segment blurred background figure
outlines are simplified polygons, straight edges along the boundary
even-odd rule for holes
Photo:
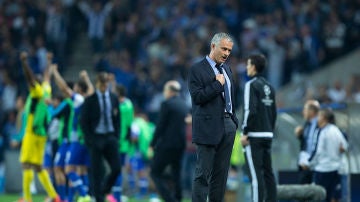
[[[48,66],[42,75],[35,75],[28,65],[28,55],[25,51],[20,54],[21,64],[28,86],[30,92],[27,101],[25,111],[26,109],[26,125],[21,147],[20,160],[23,170],[23,197],[19,200],[27,202],[32,201],[32,197],[30,185],[34,179],[34,173],[35,171],[50,200],[56,202],[60,202],[61,200],[52,183],[48,172],[43,167],[43,163],[47,138],[47,124],[49,123],[50,117],[48,109],[48,103],[51,95],[50,76]],[[47,64],[51,64],[50,58],[48,58],[50,62]]]
[[[335,124],[335,117],[333,113],[330,109],[324,109],[319,111],[318,122],[318,127],[317,131],[318,135],[318,140],[315,149],[309,159],[310,165],[314,170],[313,182],[325,188],[326,192],[326,202],[340,201],[341,197],[341,177],[339,173],[341,166],[341,157],[346,150],[347,152],[348,146],[347,142],[339,128]]]
[[[131,140],[134,145],[133,150],[129,154],[129,158],[128,167],[129,165],[128,174],[128,186],[130,195],[140,199],[146,197],[146,195],[150,193],[149,190],[150,185],[149,166],[150,160],[154,154],[150,152],[150,145],[153,137],[155,126],[152,122],[149,121],[148,117],[144,114],[140,112],[135,112],[135,116],[131,126]]]
[[[90,185],[92,188],[93,194],[97,202],[105,202],[105,194],[109,194],[113,185],[115,184],[117,176],[121,173],[120,155],[118,148],[121,115],[119,111],[119,104],[117,96],[110,91],[109,86],[109,77],[108,73],[102,72],[96,76],[96,91],[84,100],[80,115],[80,124],[81,128],[84,133],[84,141],[90,155]],[[105,175],[103,174],[104,164],[103,165],[105,159],[110,168],[110,172]]]
[[[196,148],[194,144],[192,142],[192,118],[191,114],[188,114],[185,119],[186,125],[186,146],[183,159],[181,176],[182,178],[182,182],[183,196],[185,197],[189,197],[191,196],[194,174],[194,172],[189,172],[189,170],[192,171],[195,169],[196,157]]]
[[[103,51],[103,42],[105,35],[105,25],[106,19],[109,14],[110,13],[112,8],[112,4],[110,0],[104,7],[101,2],[102,1],[93,1],[92,5],[90,6],[87,2],[83,1],[79,2],[79,7],[86,17],[88,21],[88,36],[91,42],[93,51],[95,53],[99,53]]]
[[[314,100],[308,100],[305,104],[303,108],[303,118],[305,122],[304,126],[299,126],[295,128],[295,136],[299,139],[300,145],[299,162],[298,160],[299,170],[299,184],[310,184],[313,179],[313,171],[309,169],[309,164],[308,160],[310,156],[313,152],[315,148],[315,143],[317,138],[317,134],[315,132],[318,126],[318,112],[320,109],[320,105],[318,101]]]
[[[117,84],[112,74],[111,81],[112,88],[118,97],[119,101],[119,107],[121,115],[120,132],[119,145],[119,149],[121,157],[120,162],[122,167],[122,171],[117,178],[115,185],[112,188],[112,195],[107,195],[107,200],[110,202],[119,202],[125,200],[127,198],[123,193],[123,180],[126,175],[128,167],[126,167],[126,163],[127,163],[130,155],[129,155],[134,146],[131,140],[131,128],[134,118],[134,110],[133,105],[130,99],[129,100],[126,93],[126,89],[123,85]]]
[[[162,102],[159,116],[151,144],[151,149],[153,150],[154,154],[151,164],[151,177],[155,184],[157,190],[163,200],[171,202],[181,202],[182,198],[181,170],[184,152],[186,145],[186,124],[185,119],[189,112],[189,110],[184,100],[179,95],[182,86],[176,81],[172,80],[165,83],[163,93],[165,100]],[[170,169],[170,179],[164,178],[167,169]],[[167,183],[171,183],[173,187],[172,189],[168,188],[172,186]]]

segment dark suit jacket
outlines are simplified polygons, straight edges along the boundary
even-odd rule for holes
[[[185,149],[186,139],[185,129],[186,129],[185,117],[189,113],[189,109],[186,105],[183,99],[178,96],[174,96],[163,102],[160,110],[159,117],[154,134],[154,137],[150,145],[156,149],[168,149],[170,148]]]
[[[189,89],[192,100],[192,132],[193,136],[192,139],[194,143],[209,145],[217,145],[220,141],[224,132],[224,115],[225,103],[222,94],[224,88],[219,81],[215,80],[215,74],[212,68],[205,58],[192,66],[190,70],[189,79]],[[233,115],[232,119],[238,127],[238,120],[235,114],[235,94],[234,85],[235,85],[231,70],[228,65],[224,64],[224,68],[231,82],[231,90]]]
[[[97,93],[96,92],[87,98],[86,98],[82,106],[80,117],[80,122],[81,128],[84,134],[85,144],[90,145],[94,143],[96,137],[95,130],[99,123],[101,110],[99,101]],[[112,122],[114,129],[114,134],[118,139],[119,133],[120,123],[119,102],[115,94],[110,93],[111,107]]]

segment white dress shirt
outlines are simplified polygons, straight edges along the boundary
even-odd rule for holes
[[[96,91],[96,95],[97,94],[100,106],[100,120],[98,125],[96,128],[96,133],[101,134],[105,134],[110,132],[114,132],[114,128],[112,123],[111,112],[112,107],[110,99],[110,94],[107,90],[105,93],[106,107],[108,109],[104,109],[104,105],[102,96],[104,95],[99,91]],[[107,119],[107,123],[108,125],[106,128],[105,123],[105,118]],[[104,116],[104,110],[106,110],[106,116],[108,117],[105,117]]]

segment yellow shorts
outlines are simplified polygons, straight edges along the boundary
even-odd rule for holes
[[[48,137],[44,136],[35,135],[33,132],[27,131],[24,136],[22,143],[20,157],[20,162],[23,163],[29,163],[37,165],[43,165],[44,154],[46,145],[47,138]]]

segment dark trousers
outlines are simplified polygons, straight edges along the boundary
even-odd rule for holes
[[[315,171],[313,176],[314,178],[313,179],[314,183],[323,187],[326,191],[326,200],[325,198],[324,202],[329,202],[333,199],[339,200],[340,198],[341,200],[341,177],[338,173],[337,171],[323,172],[317,172]]]
[[[157,149],[155,151],[153,160],[151,164],[151,176],[158,191],[161,196],[165,202],[181,202],[182,196],[181,177],[180,172],[181,174],[181,165],[184,149]],[[171,171],[170,177],[166,177],[165,170],[170,165],[170,173]],[[169,188],[171,187],[175,188],[172,190]]]
[[[112,134],[100,134],[96,135],[94,143],[90,146],[88,146],[90,157],[90,176],[91,184],[96,201],[97,202],[104,202],[105,193],[109,193],[112,187],[121,171],[120,159],[119,148],[119,143],[117,138]],[[103,179],[104,173],[103,175],[104,170],[103,159],[106,160],[110,167],[110,174]]]
[[[252,193],[252,202],[263,202],[265,197],[265,202],[275,202],[277,197],[277,192],[274,174],[273,173],[271,157],[271,147],[272,139],[268,138],[249,138],[250,144],[245,147],[245,156],[247,164],[249,168],[251,181]]]
[[[305,170],[299,166],[299,174],[298,179],[300,184],[311,184],[313,180],[313,171],[312,171],[308,169]]]
[[[225,128],[222,140],[218,145],[202,145],[198,144],[196,145],[197,151],[196,150],[197,157],[196,161],[195,174],[193,186],[192,197],[192,202],[206,202],[208,197],[208,201],[215,202],[219,202],[223,201],[224,197],[230,162],[231,155],[236,131],[236,126],[231,118],[225,118],[224,122],[225,124]]]

